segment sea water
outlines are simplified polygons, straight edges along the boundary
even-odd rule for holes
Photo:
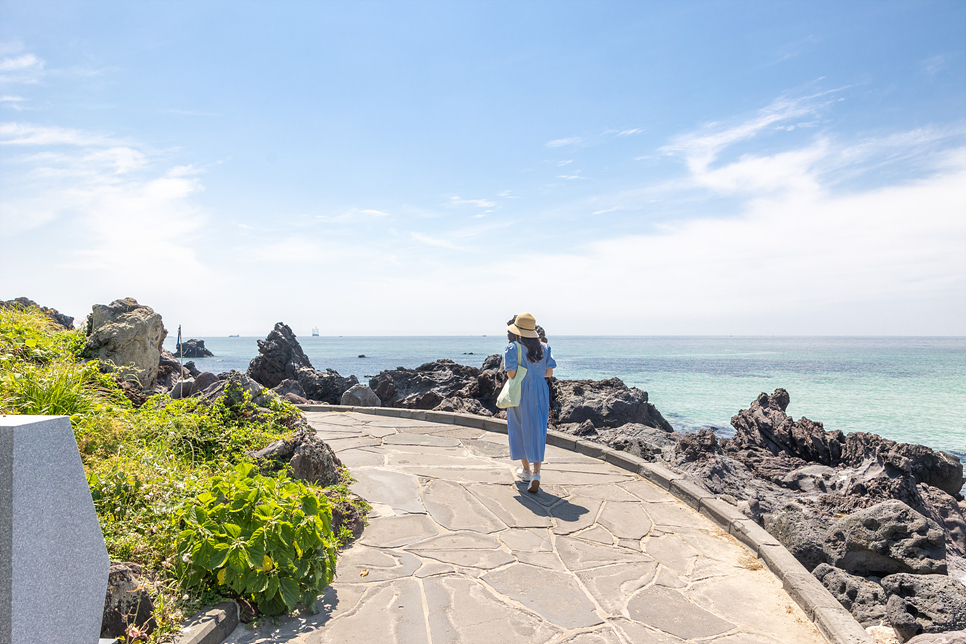
[[[787,414],[822,422],[826,430],[871,432],[901,442],[917,443],[956,453],[966,460],[966,337],[858,337],[550,336],[550,343],[558,365],[554,375],[564,379],[603,379],[616,377],[649,393],[649,399],[677,431],[694,431],[705,427],[716,428],[721,436],[731,435],[730,418],[761,394],[783,387],[791,394]],[[401,366],[411,368],[443,357],[479,368],[488,354],[501,353],[507,339],[504,334],[481,336],[405,337],[298,337],[303,350],[316,369],[334,369],[344,376],[355,375],[363,383],[381,371]],[[202,337],[215,358],[193,359],[200,370],[218,373],[232,369],[244,371],[258,351],[255,337]],[[164,346],[173,352],[175,341],[170,336]]]

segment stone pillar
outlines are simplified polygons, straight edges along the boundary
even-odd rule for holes
[[[56,642],[60,644],[96,644],[99,640],[110,563],[69,419],[62,416],[0,416],[0,644],[34,644],[40,642]]]

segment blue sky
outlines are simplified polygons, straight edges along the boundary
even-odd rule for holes
[[[473,334],[498,332],[510,314],[528,309],[555,334],[966,334],[966,2],[96,2],[3,2],[0,9],[0,298],[27,296],[81,318],[92,304],[130,295],[161,312],[170,331],[181,323],[189,335],[263,335],[280,319],[304,335],[315,325],[325,334]]]

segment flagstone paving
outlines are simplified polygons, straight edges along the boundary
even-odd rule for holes
[[[256,628],[241,624],[225,642],[231,644],[286,642],[293,644],[341,644],[349,642],[424,644],[678,644],[684,642],[724,644],[824,644],[824,639],[782,587],[782,583],[736,540],[670,494],[638,476],[587,456],[548,445],[541,490],[534,496],[513,476],[518,464],[509,460],[505,435],[472,428],[348,412],[306,413],[311,426],[333,447],[357,481],[351,488],[374,506],[362,538],[340,553],[336,580],[317,603],[318,613],[264,621]]]

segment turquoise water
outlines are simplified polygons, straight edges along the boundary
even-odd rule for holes
[[[678,431],[694,431],[705,426],[730,429],[730,418],[760,394],[784,386],[791,398],[788,414],[823,422],[827,430],[872,432],[897,441],[918,443],[966,456],[966,338],[908,337],[627,337],[550,336],[557,365],[556,376],[566,379],[603,379],[618,376],[627,384],[649,391],[649,399]],[[411,367],[442,358],[480,367],[486,355],[502,352],[506,335],[463,337],[298,337],[304,351],[317,369],[333,368],[343,375],[355,375],[362,381],[388,368]],[[199,368],[217,373],[231,369],[245,370],[257,351],[256,338],[212,338],[202,338],[216,358],[194,359]],[[166,348],[174,349],[174,338],[167,339]]]

